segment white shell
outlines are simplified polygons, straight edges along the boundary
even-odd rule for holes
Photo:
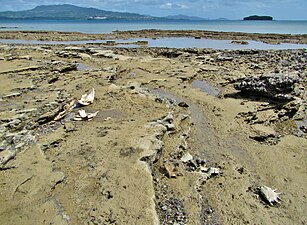
[[[95,117],[96,117],[99,111],[93,112],[95,113],[88,113],[84,110],[80,110],[78,111],[79,115],[76,115],[74,119],[74,120],[78,121],[83,120],[91,120]]]
[[[193,156],[189,153],[184,154],[181,158],[181,161],[185,163],[189,162],[189,161],[193,160]]]
[[[89,94],[85,94],[81,96],[81,98],[78,102],[80,103],[78,104],[84,105],[85,105],[85,106],[93,103],[95,95],[95,91],[93,87],[91,91]]]
[[[86,114],[85,110],[79,110],[78,112],[81,118],[84,118],[88,117],[87,112]]]
[[[88,113],[87,117],[90,119],[96,117],[99,111],[97,111],[93,113]]]
[[[271,205],[273,205],[275,203],[279,203],[280,197],[278,196],[282,193],[277,193],[275,189],[274,191],[272,188],[265,186],[261,186],[260,189],[260,193],[263,198]]]

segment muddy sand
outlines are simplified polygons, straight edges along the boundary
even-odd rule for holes
[[[223,50],[201,49],[137,48],[116,48],[91,45],[66,46],[62,45],[0,45],[0,198],[0,218],[1,224],[198,224],[307,224],[307,139],[307,117],[306,112],[307,88],[306,50]],[[42,35],[53,40],[63,37],[60,33],[21,32],[1,32],[1,38],[21,39],[25,36],[40,39]],[[78,103],[82,95],[91,92],[93,87],[95,91],[94,101],[86,105]],[[75,40],[77,33],[65,33],[65,40]],[[286,36],[293,43],[301,43],[301,38]],[[90,113],[98,112],[96,116],[83,115],[80,110]],[[265,196],[265,191],[271,192],[271,198]],[[281,36],[269,35],[276,41]],[[254,35],[243,34],[253,40]],[[127,36],[134,32],[125,32]]]

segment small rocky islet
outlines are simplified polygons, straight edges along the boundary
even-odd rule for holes
[[[252,15],[253,16],[244,17],[243,20],[263,20],[261,21],[266,20],[273,20],[273,17],[271,16],[266,16]]]
[[[119,48],[96,45],[1,45],[0,46],[0,107],[0,168],[1,186],[0,220],[8,224],[178,224],[306,224],[306,166],[307,132],[306,49],[296,50],[223,50],[188,48],[182,49],[158,48]],[[88,35],[70,33],[61,34],[44,32],[0,32],[2,38],[43,37],[72,40],[77,36],[82,39]],[[213,87],[219,91],[213,95],[195,84],[196,82]],[[305,36],[291,37],[285,39],[291,42],[303,42]],[[167,31],[147,31],[139,34],[153,36]],[[262,35],[263,40],[277,40],[280,36]],[[132,31],[114,35],[134,36],[139,33]],[[253,39],[253,35],[243,34]],[[228,34],[234,37],[239,34]]]

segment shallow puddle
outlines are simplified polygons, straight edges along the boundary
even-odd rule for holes
[[[306,130],[307,126],[307,119],[304,120],[295,120],[296,125],[298,130],[298,134],[299,136],[303,136],[307,135],[307,133],[303,132],[304,131],[300,128],[305,127]]]
[[[92,68],[92,67],[85,64],[79,63],[77,67],[77,70],[81,71],[85,71],[92,70],[95,68]]]
[[[211,85],[204,81],[198,80],[194,80],[192,83],[192,87],[195,88],[197,88],[211,96],[217,97],[219,95],[220,91],[220,89]]]
[[[108,109],[110,110],[105,110],[99,111],[99,112],[96,117],[96,120],[105,120],[115,118],[121,118],[125,117],[125,114],[119,110],[117,109]]]

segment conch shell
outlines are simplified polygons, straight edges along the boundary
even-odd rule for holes
[[[81,96],[81,99],[77,102],[80,104],[86,106],[93,103],[95,94],[95,91],[93,87],[91,91],[89,94],[85,94]]]

